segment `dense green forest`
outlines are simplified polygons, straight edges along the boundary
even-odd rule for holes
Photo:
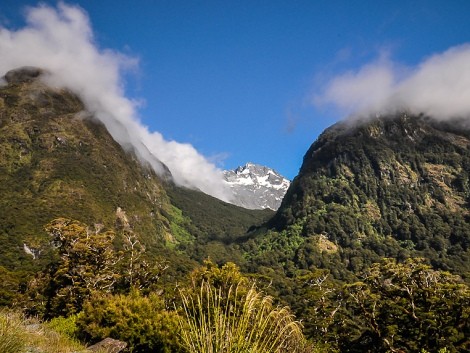
[[[458,276],[431,268],[424,259],[408,259],[402,262],[391,259],[383,259],[358,275],[357,281],[350,283],[339,282],[327,270],[299,271],[290,280],[289,287],[297,301],[289,310],[278,297],[265,294],[269,289],[264,281],[255,274],[243,274],[237,265],[230,263],[220,266],[208,260],[185,275],[178,278],[178,284],[166,273],[169,265],[163,257],[158,261],[148,257],[145,248],[130,229],[95,231],[81,222],[62,218],[49,223],[46,228],[56,246],[57,259],[27,283],[26,287],[17,294],[16,306],[23,308],[28,315],[55,322],[57,329],[74,339],[92,343],[110,336],[127,342],[133,352],[237,352],[241,343],[249,352],[385,352],[399,350],[412,352],[445,350],[451,352],[466,351],[468,347],[470,305],[470,289]],[[117,250],[114,245],[117,239],[122,243],[122,250]],[[296,321],[294,314],[297,310],[303,322]],[[233,346],[230,350],[224,350],[227,345]]]

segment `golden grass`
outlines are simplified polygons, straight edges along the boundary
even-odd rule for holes
[[[26,319],[17,312],[4,310],[0,312],[0,353],[23,353],[28,349],[36,352],[59,353],[86,352],[86,348],[77,341],[72,339],[49,328],[45,325],[35,319]]]
[[[215,288],[203,281],[198,293],[192,295],[181,293],[184,312],[180,320],[181,336],[183,346],[191,353],[288,353],[306,352],[306,344],[302,331],[302,327],[286,307],[277,307],[273,305],[272,297],[264,295],[257,291],[253,284],[245,293],[240,293],[240,283],[236,286],[231,286],[225,295],[221,288]]]
[[[25,342],[24,344],[25,333],[22,326],[20,322],[14,314],[9,312],[2,312],[0,315],[0,352],[5,353],[17,353],[21,352],[25,350]]]

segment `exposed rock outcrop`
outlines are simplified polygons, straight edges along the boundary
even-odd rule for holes
[[[31,66],[25,66],[20,68],[8,71],[4,77],[7,83],[20,83],[32,81],[42,75],[45,71],[39,68]]]
[[[93,345],[88,347],[87,350],[91,352],[105,351],[107,353],[118,353],[122,351],[127,347],[127,343],[122,341],[110,338],[107,338]]]

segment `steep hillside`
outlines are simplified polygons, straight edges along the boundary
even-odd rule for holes
[[[46,265],[54,255],[50,243],[50,238],[43,229],[46,224],[59,217],[74,219],[97,228],[111,229],[119,226],[123,221],[128,223],[153,256],[163,256],[178,263],[173,270],[191,257],[201,259],[211,254],[205,247],[221,249],[224,243],[242,235],[253,225],[259,224],[271,213],[251,211],[227,204],[199,192],[177,187],[172,183],[170,171],[163,177],[157,175],[150,166],[142,164],[131,150],[126,150],[114,140],[105,127],[95,119],[75,94],[66,90],[48,87],[41,80],[41,75],[47,74],[39,69],[30,67],[11,71],[5,77],[5,84],[0,87],[0,197],[0,272],[6,280],[0,287],[10,293],[17,289],[18,282],[27,273],[31,273]],[[219,255],[221,261],[230,261],[229,254]],[[168,195],[167,189],[171,192],[172,201]]]
[[[229,204],[198,191],[173,186],[166,189],[173,205],[181,212],[180,225],[178,229],[188,234],[189,240],[178,247],[184,250],[193,258],[199,261],[209,258],[216,263],[235,262],[241,264],[244,260],[238,243],[243,241],[248,231],[264,223],[275,214],[271,209],[259,210],[252,210]]]
[[[36,254],[46,249],[48,240],[43,230],[45,224],[58,217],[77,219],[88,224],[101,223],[107,227],[114,225],[118,207],[126,213],[131,225],[149,244],[171,240],[170,217],[162,216],[163,210],[172,209],[160,178],[148,167],[141,165],[131,152],[126,152],[112,138],[103,125],[95,121],[85,110],[80,100],[71,92],[46,87],[38,78],[41,74],[40,70],[32,68],[13,71],[6,75],[7,85],[0,88],[0,240],[4,245],[1,250],[1,264],[14,269],[13,263],[30,262],[32,256],[24,252],[24,247]]]
[[[460,122],[436,122],[425,117],[402,115],[353,123],[341,122],[327,129],[310,148],[306,154],[299,174],[292,183],[276,216],[270,223],[282,234],[270,240],[275,242],[284,237],[290,238],[290,258],[298,267],[307,268],[314,266],[331,268],[340,277],[344,277],[347,270],[357,272],[383,256],[403,259],[410,256],[422,256],[430,260],[434,266],[468,276],[470,269],[470,216],[469,212],[470,130]]]

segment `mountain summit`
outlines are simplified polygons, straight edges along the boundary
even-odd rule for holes
[[[278,209],[285,194],[291,182],[272,169],[267,167],[252,163],[247,164],[239,167],[234,170],[224,172],[224,178],[230,186],[234,195],[233,203],[239,206],[250,209],[264,209],[268,208],[274,210]]]
[[[437,267],[463,274],[470,270],[470,221],[469,212],[470,190],[469,184],[470,170],[470,129],[461,121],[439,121],[423,116],[412,116],[404,114],[378,118],[361,122],[340,122],[325,130],[306,153],[299,175],[293,181],[273,222],[278,230],[293,229],[300,230],[300,236],[306,241],[297,256],[306,266],[311,261],[318,261],[318,254],[316,260],[307,246],[327,244],[330,252],[350,270],[356,271],[383,257],[405,258],[411,256],[425,257]]]
[[[146,244],[158,245],[176,241],[170,225],[172,205],[166,193],[163,178],[155,173],[149,165],[143,164],[132,150],[126,151],[112,137],[104,125],[95,119],[76,94],[68,90],[51,87],[44,83],[41,76],[48,73],[40,69],[27,67],[7,72],[0,90],[0,240],[2,247],[0,254],[0,266],[17,271],[39,267],[47,263],[51,249],[49,236],[44,229],[45,225],[57,218],[65,217],[101,227],[111,227],[117,222],[118,210],[127,217],[132,228]]]

